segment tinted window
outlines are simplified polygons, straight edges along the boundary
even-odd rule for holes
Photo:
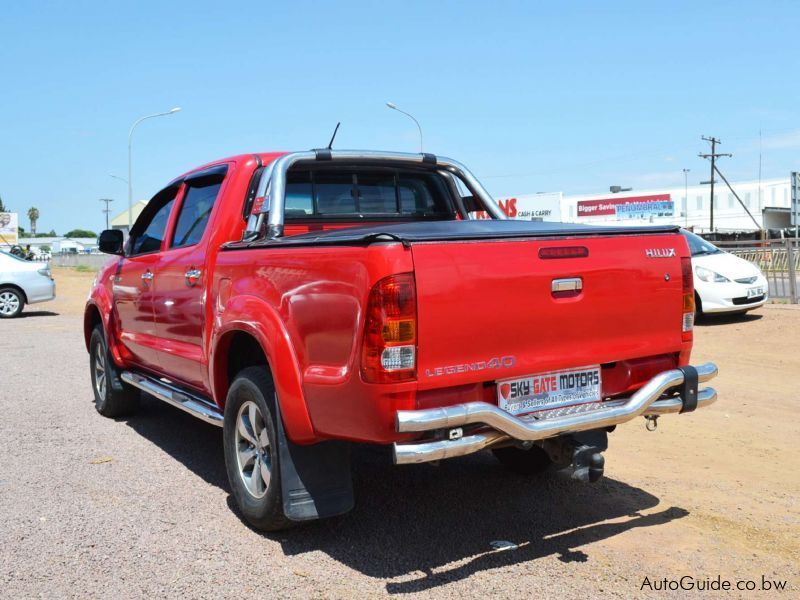
[[[151,208],[149,204],[142,213],[132,229],[131,255],[135,255],[158,251],[161,247],[170,213],[174,202],[174,192],[171,197],[167,196],[162,199],[157,196],[150,203],[158,203]]]
[[[365,214],[394,214],[398,213],[397,202],[397,194],[395,177],[393,173],[363,173],[357,175],[357,187],[360,213]]]
[[[314,214],[312,195],[312,189],[311,176],[310,172],[290,172],[287,177],[285,207],[285,215],[288,217],[302,217]]]
[[[286,204],[286,215],[287,219],[310,217],[339,216],[365,217],[370,215],[383,216],[434,217],[452,217],[453,211],[448,200],[449,193],[442,179],[438,176],[422,173],[375,169],[354,171],[347,169],[328,170],[323,169],[308,171],[290,171],[287,177]]]
[[[430,177],[412,176],[406,176],[400,175],[398,184],[401,208],[402,213],[420,216],[427,216],[441,214],[447,210],[446,205],[442,200],[441,181],[437,181]]]
[[[358,214],[352,173],[330,172],[316,172],[314,176],[316,195],[317,214]]]
[[[199,242],[204,232],[220,188],[221,182],[201,187],[189,187],[186,192],[177,221],[171,247],[180,247],[193,245]]]

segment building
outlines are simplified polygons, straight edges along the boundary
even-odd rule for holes
[[[98,251],[98,242],[97,238],[77,238],[55,237],[37,237],[35,238],[20,238],[18,242],[21,247],[25,248],[29,245],[35,254],[84,254]]]
[[[687,188],[683,186],[624,192],[581,195],[567,195],[563,197],[561,207],[562,221],[587,224],[624,223],[633,225],[646,224],[678,224],[702,232],[710,231],[711,202],[709,185],[694,185]],[[744,205],[743,207],[721,178],[714,183],[714,230],[721,232],[765,229],[781,229],[790,227],[791,197],[790,177],[769,180],[730,182]]]
[[[129,216],[127,207],[125,210],[110,220],[109,225],[110,229],[116,229],[122,231],[127,238],[128,232]],[[139,215],[147,204],[147,201],[143,200],[133,203],[132,210],[132,221],[134,224]]]

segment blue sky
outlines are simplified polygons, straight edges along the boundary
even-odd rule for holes
[[[800,80],[797,76],[798,2],[619,3],[615,2],[268,2],[237,4],[193,2],[5,2],[0,20],[0,140],[0,194],[6,204],[21,214],[35,204],[41,213],[38,229],[103,228],[100,197],[114,198],[115,213],[125,210],[127,187],[107,174],[127,175],[127,132],[135,118],[181,105],[177,115],[146,121],[136,131],[134,141],[134,197],[148,198],[171,178],[196,165],[227,155],[259,150],[311,148],[326,144],[336,121],[342,121],[336,147],[417,151],[417,132],[411,120],[383,106],[388,99],[415,115],[424,127],[426,150],[466,162],[496,197],[542,191],[601,192],[613,183],[638,188],[683,184],[682,168],[692,168],[689,184],[708,179],[708,165],[696,156],[707,148],[700,135],[716,135],[724,141],[720,151],[735,153],[721,164],[729,179],[757,178],[760,128],[763,132],[763,177],[781,177],[800,167]]]

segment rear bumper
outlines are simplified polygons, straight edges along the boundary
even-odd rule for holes
[[[639,416],[656,416],[683,412],[685,405],[684,399],[673,390],[684,384],[684,372],[678,368],[659,373],[628,398],[616,399],[593,405],[583,405],[517,417],[506,412],[494,405],[484,402],[473,402],[440,408],[396,412],[396,430],[402,433],[429,433],[429,441],[394,443],[394,460],[396,464],[420,463],[469,454],[491,446],[511,441],[536,441],[565,434],[608,427],[623,423]],[[718,396],[713,388],[698,388],[697,408],[705,407],[715,402]],[[699,384],[708,381],[717,375],[718,369],[712,362],[696,367]],[[458,428],[478,426],[475,431],[463,436]]]
[[[40,275],[36,274],[38,279],[24,287],[27,303],[30,304],[48,301],[55,299],[55,281]]]

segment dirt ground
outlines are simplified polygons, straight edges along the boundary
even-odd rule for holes
[[[800,473],[795,452],[800,441],[800,310],[772,305],[744,317],[710,320],[697,326],[693,363],[714,360],[720,368],[717,405],[691,415],[663,417],[656,432],[647,432],[641,419],[619,427],[610,437],[605,478],[594,485],[575,483],[556,473],[534,480],[511,475],[485,453],[432,465],[393,467],[373,449],[359,449],[354,467],[357,507],[350,515],[275,535],[262,535],[246,527],[233,511],[222,459],[221,431],[154,400],[145,400],[138,415],[122,421],[105,420],[94,412],[81,331],[81,311],[93,274],[57,269],[58,300],[28,308],[22,319],[0,322],[1,385],[0,397],[0,597],[330,597],[343,598],[397,595],[448,597],[686,597],[684,591],[655,591],[656,583],[688,576],[700,580],[755,581],[756,590],[723,592],[724,597],[798,597],[800,579]],[[789,580],[786,592],[762,591],[762,580]]]

